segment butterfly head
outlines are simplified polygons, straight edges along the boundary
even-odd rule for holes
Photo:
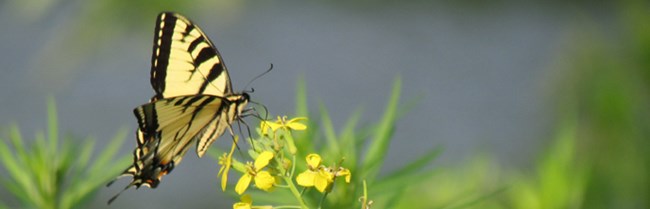
[[[250,95],[244,92],[236,99],[235,103],[236,103],[238,115],[241,115],[244,111],[247,105],[250,100]]]
[[[248,93],[244,92],[243,94],[242,92],[240,99],[239,98],[238,103],[241,103],[250,101],[250,97]]]

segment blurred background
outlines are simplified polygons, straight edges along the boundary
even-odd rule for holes
[[[414,1],[364,0],[302,1],[200,0],[196,1],[112,0],[1,0],[0,8],[0,128],[17,123],[26,139],[33,138],[32,130],[46,129],[46,99],[51,96],[56,98],[61,131],[74,136],[95,136],[100,149],[122,127],[133,133],[137,124],[131,109],[148,101],[154,91],[148,83],[155,16],[162,11],[174,11],[186,15],[202,28],[221,52],[236,90],[242,91],[246,83],[273,65],[275,70],[252,83],[254,100],[266,105],[272,114],[291,115],[294,111],[294,97],[298,80],[305,79],[310,108],[327,107],[336,126],[340,126],[356,110],[363,109],[362,122],[371,123],[379,118],[385,106],[393,80],[399,75],[403,82],[401,97],[406,111],[398,123],[383,170],[390,170],[439,145],[444,151],[431,167],[439,170],[439,174],[412,189],[432,197],[426,200],[416,197],[403,197],[401,205],[440,208],[650,208],[650,118],[648,90],[650,86],[650,4],[645,1],[510,1]],[[217,184],[217,162],[212,158],[197,159],[191,151],[181,165],[154,190],[144,189],[127,191],[109,207],[104,203],[130,181],[122,178],[115,186],[101,189],[85,208],[229,208],[233,201],[222,193]],[[118,154],[130,156],[135,144],[133,135],[129,134]],[[0,187],[0,201],[11,207],[21,205]],[[469,205],[454,205],[457,199],[483,197]]]

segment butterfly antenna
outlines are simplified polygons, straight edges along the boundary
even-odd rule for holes
[[[252,82],[261,77],[269,72],[273,69],[273,65],[274,64],[270,63],[270,68],[264,72],[258,75],[252,79],[247,83],[243,89],[246,89]]]

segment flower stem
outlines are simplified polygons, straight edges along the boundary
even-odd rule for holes
[[[288,185],[291,192],[298,201],[300,204],[301,208],[305,209],[309,209],[308,208],[302,198],[300,193],[297,189],[295,185],[290,177],[284,177],[285,183],[286,181]]]

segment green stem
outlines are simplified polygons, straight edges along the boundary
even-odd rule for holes
[[[301,208],[305,209],[309,209],[308,208],[302,198],[300,193],[297,189],[291,178],[287,177],[284,177],[285,183],[286,181],[288,185],[291,192],[298,201],[300,204]]]
[[[319,204],[318,209],[321,209],[322,207],[322,205],[325,199],[329,193],[330,192],[325,192],[322,197],[320,201],[319,200]]]
[[[282,188],[289,188],[289,186],[287,185],[274,184],[275,187]]]
[[[360,209],[364,209],[369,208],[367,203],[368,203],[367,186],[365,178],[363,181],[363,195],[362,208]]]

